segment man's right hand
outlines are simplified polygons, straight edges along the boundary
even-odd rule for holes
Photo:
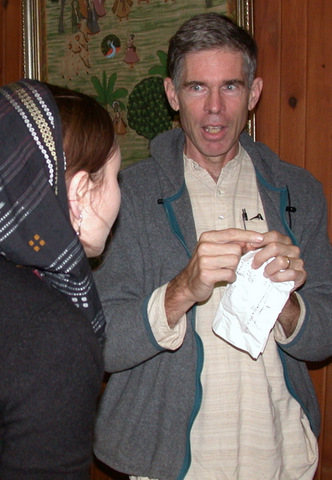
[[[263,235],[252,231],[232,228],[224,230],[204,232],[200,237],[192,257],[184,270],[172,280],[168,284],[165,297],[165,309],[168,321],[171,328],[175,326],[178,321],[195,303],[207,300],[210,296],[216,283],[220,282],[233,283],[236,278],[235,272],[241,257],[245,253],[250,249],[251,242],[255,244],[255,248],[259,248],[259,243],[263,241]]]

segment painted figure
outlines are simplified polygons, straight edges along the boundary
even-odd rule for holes
[[[127,45],[126,54],[125,52],[124,62],[128,64],[132,70],[134,67],[135,63],[139,62],[139,58],[136,51],[136,47],[134,44],[134,40],[135,36],[134,34],[130,34],[128,38]]]
[[[133,2],[132,0],[115,0],[112,9],[113,13],[118,17],[120,21],[123,19],[127,19],[128,21],[128,18]]]
[[[121,108],[119,102],[115,101],[112,104],[115,114],[113,121],[114,130],[117,135],[124,135],[126,132],[126,124],[123,119],[122,116]]]

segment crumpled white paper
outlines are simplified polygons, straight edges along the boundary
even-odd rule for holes
[[[262,274],[268,261],[264,263],[259,269],[255,270],[251,267],[252,261],[258,250],[248,252],[242,257],[236,270],[237,278],[235,282],[227,286],[218,307],[213,323],[213,329],[216,334],[233,345],[248,352],[255,359],[263,352],[267,342],[269,334],[275,323],[278,316],[285,304],[294,285],[293,281],[279,283],[273,282]]]

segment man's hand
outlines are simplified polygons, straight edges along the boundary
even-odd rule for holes
[[[170,327],[174,327],[179,319],[196,303],[206,301],[210,296],[216,283],[223,282],[231,283],[235,281],[236,277],[235,271],[242,255],[253,243],[257,249],[260,244],[264,240],[264,236],[256,232],[237,229],[225,229],[227,230],[203,232],[197,244],[193,255],[186,268],[170,282],[166,291],[165,300],[165,307],[166,313]]]
[[[288,337],[295,331],[300,313],[300,307],[296,296],[293,292],[305,283],[307,276],[303,261],[300,257],[300,251],[298,247],[292,244],[290,238],[275,231],[272,231],[267,233],[263,234],[264,239],[256,245],[252,243],[250,248],[263,248],[255,256],[252,265],[253,268],[258,268],[266,261],[274,257],[274,259],[265,267],[264,274],[269,279],[274,282],[294,281],[294,286],[290,293],[290,296],[278,318],[278,320],[283,327],[286,336]]]

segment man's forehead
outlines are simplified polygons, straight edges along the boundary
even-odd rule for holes
[[[226,47],[214,47],[206,49],[202,49],[195,51],[191,51],[185,54],[184,58],[186,62],[190,58],[200,57],[202,58],[206,56],[210,56],[216,54],[227,55],[231,56],[234,55],[234,59],[236,57],[242,58],[242,53],[240,50],[236,50],[232,48],[228,47],[224,46]]]
[[[190,52],[185,55],[182,70],[182,79],[186,78],[194,73],[194,76],[203,77],[209,76],[213,72],[222,74],[223,72],[227,73],[231,71],[238,74],[234,77],[243,77],[244,73],[243,65],[244,66],[243,56],[241,52],[232,50],[228,48],[213,48],[215,49],[203,50],[195,52]],[[193,79],[191,80],[197,80],[197,78]]]

